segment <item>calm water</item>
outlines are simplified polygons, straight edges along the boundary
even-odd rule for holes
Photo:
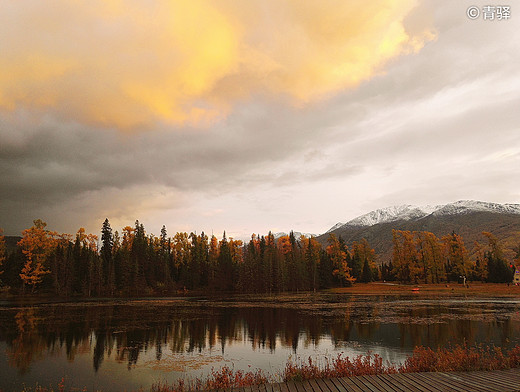
[[[499,298],[477,299],[456,298],[331,295],[305,295],[278,298],[246,299],[240,297],[217,300],[195,299],[154,299],[55,303],[28,305],[0,301],[0,390],[20,390],[22,385],[55,385],[65,376],[66,385],[81,388],[110,390],[148,388],[153,382],[174,380],[180,377],[203,375],[226,364],[237,369],[261,368],[271,373],[280,372],[288,358],[320,358],[342,352],[346,355],[366,354],[369,350],[394,363],[402,362],[416,344],[434,347],[464,342],[491,344],[505,347],[520,344],[520,300]]]

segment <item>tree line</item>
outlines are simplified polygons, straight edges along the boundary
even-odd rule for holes
[[[511,282],[515,269],[515,263],[520,265],[520,246],[517,248],[515,262],[507,262],[503,250],[495,236],[488,232],[481,233],[487,240],[487,246],[477,242],[473,245],[473,258],[465,245],[462,237],[454,232],[441,238],[436,237],[433,233],[424,231],[418,232],[392,230],[393,247],[392,262],[381,266],[382,278],[388,280],[396,280],[406,283],[437,283],[455,281],[482,281],[498,283]]]
[[[493,282],[507,282],[512,280],[512,266],[507,263],[496,238],[491,233],[484,233],[489,243],[487,247],[477,244],[474,259],[470,258],[461,236],[453,233],[440,239],[428,232],[393,231],[393,257],[390,263],[377,266],[375,252],[365,238],[347,245],[343,239],[331,233],[324,247],[313,237],[295,237],[294,233],[277,238],[270,232],[264,236],[253,234],[248,242],[227,238],[225,232],[219,241],[214,235],[178,232],[171,238],[163,225],[160,235],[147,234],[143,225],[138,220],[133,227],[125,226],[120,233],[112,230],[108,218],[102,224],[100,239],[80,228],[74,237],[48,230],[45,222],[36,219],[31,228],[24,230],[15,250],[6,253],[4,237],[0,234],[0,284],[11,289],[14,293],[45,292],[63,296],[136,296],[160,294],[185,293],[189,291],[256,293],[276,293],[290,291],[310,291],[333,287],[349,286],[356,282],[370,282],[376,280],[396,280],[406,283],[434,283],[455,281],[464,276],[469,280],[479,280]]]

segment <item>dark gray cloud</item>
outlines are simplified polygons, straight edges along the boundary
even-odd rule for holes
[[[463,2],[423,2],[406,22],[411,28],[423,18],[432,19],[438,37],[416,53],[399,57],[380,74],[352,89],[325,100],[298,107],[263,97],[253,97],[234,106],[227,118],[206,129],[163,126],[129,134],[65,121],[50,114],[22,111],[0,113],[0,225],[9,234],[16,234],[40,216],[57,230],[72,232],[81,224],[95,232],[106,215],[118,223],[131,224],[135,218],[145,221],[156,232],[164,222],[174,230],[223,228],[240,233],[272,229],[322,232],[338,221],[343,221],[372,209],[392,204],[435,204],[461,199],[477,199],[502,202],[520,202],[520,115],[518,109],[520,105],[520,16],[501,22],[471,21],[466,16]]]

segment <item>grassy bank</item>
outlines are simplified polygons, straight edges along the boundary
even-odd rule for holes
[[[512,284],[472,282],[465,286],[457,283],[441,284],[424,284],[412,285],[395,282],[374,282],[370,283],[356,283],[349,287],[342,287],[319,290],[315,292],[311,291],[248,294],[231,292],[220,292],[199,290],[180,294],[179,293],[146,295],[135,297],[116,296],[112,297],[86,297],[82,296],[60,297],[47,293],[43,293],[20,295],[9,294],[5,291],[0,290],[0,298],[23,304],[31,304],[61,302],[94,302],[99,301],[148,299],[167,299],[190,300],[196,298],[202,298],[214,301],[224,300],[229,303],[236,301],[260,301],[271,300],[275,302],[286,301],[304,297],[313,297],[317,294],[389,295],[426,295],[447,296],[458,295],[490,297],[513,297],[520,296],[520,287]]]
[[[443,284],[429,284],[407,285],[400,284],[396,282],[375,282],[371,283],[357,283],[350,287],[338,288],[333,288],[326,291],[339,294],[362,294],[367,295],[374,294],[378,295],[415,294],[427,294],[444,296],[457,295],[488,296],[506,297],[511,296],[520,296],[520,286],[516,286],[512,284],[496,283],[469,282],[466,286],[457,283]]]

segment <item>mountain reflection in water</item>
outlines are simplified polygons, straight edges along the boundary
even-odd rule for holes
[[[418,345],[434,347],[458,344],[493,344],[504,347],[519,343],[520,301],[496,299],[469,300],[461,299],[453,300],[393,297],[327,296],[301,295],[288,299],[244,302],[171,300],[140,300],[46,304],[30,306],[7,304],[0,306],[0,349],[5,348],[7,362],[0,362],[0,375],[15,376],[4,367],[17,368],[16,379],[30,382],[31,365],[40,361],[66,356],[68,366],[81,366],[83,373],[98,373],[108,359],[118,368],[134,369],[142,357],[158,365],[167,358],[181,358],[185,354],[219,355],[223,361],[231,346],[237,348],[232,355],[241,354],[254,367],[263,367],[254,360],[260,353],[273,355],[282,350],[283,358],[272,359],[269,366],[286,361],[287,353],[304,354],[366,353],[368,349],[381,354],[386,359],[401,361]],[[90,370],[86,369],[85,361],[74,365],[77,356],[90,358]],[[184,365],[182,369],[172,368],[182,374],[191,367]],[[11,385],[4,385],[0,381],[0,389]]]

